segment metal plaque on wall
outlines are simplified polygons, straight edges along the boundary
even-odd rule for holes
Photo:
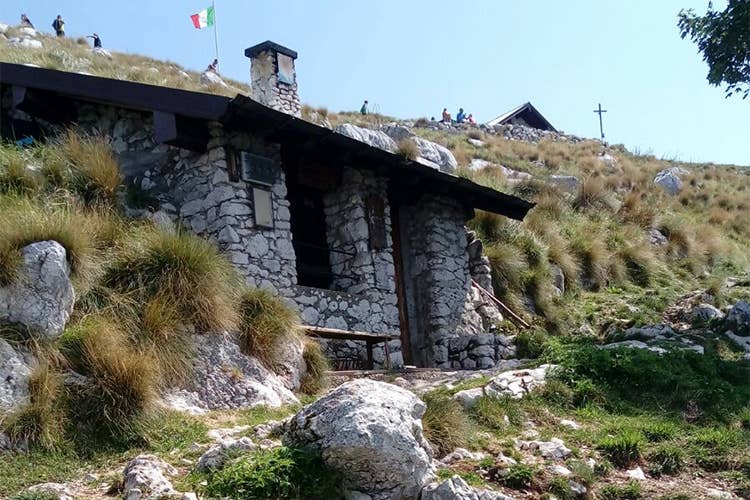
[[[290,84],[294,84],[295,75],[294,74],[294,59],[284,54],[279,53],[277,54],[278,74],[278,78],[280,83]]]

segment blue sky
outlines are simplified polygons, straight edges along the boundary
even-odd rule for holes
[[[301,97],[305,103],[334,110],[358,109],[365,97],[383,113],[404,118],[438,116],[444,106],[454,114],[460,105],[483,122],[529,100],[560,130],[588,137],[599,136],[597,116],[592,111],[600,101],[608,112],[604,117],[607,140],[660,157],[750,165],[750,100],[725,99],[723,90],[706,83],[706,68],[694,44],[680,39],[675,19],[681,7],[705,11],[707,0],[614,1],[406,0],[294,0],[275,1],[216,0],[221,72],[235,79],[249,80],[249,61],[243,56],[244,48],[269,39],[298,51],[297,71]],[[188,16],[208,6],[210,0],[137,0],[110,2],[83,0],[34,0],[22,2],[2,1],[0,20],[15,21],[23,10],[37,26],[47,29],[58,12],[66,19],[69,36],[99,32],[106,47],[171,60],[193,69],[203,69],[213,57],[213,32],[194,30]]]

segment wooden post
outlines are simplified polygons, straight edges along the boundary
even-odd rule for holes
[[[369,340],[367,342],[366,340],[367,360],[367,368],[370,370],[374,369],[373,350],[373,342]]]

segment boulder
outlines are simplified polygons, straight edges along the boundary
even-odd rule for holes
[[[644,481],[646,478],[644,473],[640,466],[630,470],[627,470],[626,473],[627,477],[633,480],[640,481]]]
[[[0,339],[0,413],[12,410],[24,404],[28,401],[29,393],[29,378],[31,373],[31,369],[23,355],[14,349],[9,343],[4,340]]]
[[[200,76],[200,83],[205,86],[217,86],[221,87],[228,88],[228,86],[223,80],[216,72],[212,71],[204,71]]]
[[[339,125],[334,128],[335,132],[383,150],[391,152],[397,151],[397,143],[383,131],[377,131],[352,125],[347,123]]]
[[[484,388],[482,387],[475,388],[459,391],[454,394],[453,399],[460,403],[464,408],[468,409],[472,407],[477,403],[479,399],[485,396]]]
[[[27,491],[38,494],[40,498],[57,498],[57,500],[73,500],[75,497],[67,485],[59,483],[44,483],[30,486]]]
[[[326,464],[344,475],[344,488],[370,495],[374,500],[415,498],[422,487],[433,479],[432,450],[422,434],[421,418],[426,408],[425,404],[411,392],[390,384],[366,379],[361,379],[345,383],[297,413],[289,422],[283,439],[285,444],[309,446],[320,451]]]
[[[472,170],[481,170],[489,166],[493,165],[492,162],[479,158],[473,158],[470,163],[469,165],[469,169]]]
[[[277,363],[275,370],[287,388],[293,391],[299,390],[301,381],[307,370],[307,366],[303,356],[304,344],[299,338],[292,338],[287,341],[285,347],[280,350],[281,356]]]
[[[92,49],[92,53],[97,56],[106,57],[104,58],[112,59],[112,57],[111,53],[107,50],[101,47],[95,47]]]
[[[456,448],[455,450],[444,457],[439,461],[445,465],[449,465],[455,462],[460,461],[468,460],[473,461],[479,461],[489,456],[483,452],[472,452],[466,449],[462,448]]]
[[[0,322],[7,322],[21,325],[33,333],[49,339],[57,338],[62,332],[72,312],[75,299],[74,291],[70,278],[70,268],[67,261],[65,248],[53,241],[44,241],[30,244],[22,249],[23,262],[18,281],[8,286],[0,288]]]
[[[558,438],[553,438],[549,441],[540,441],[536,440],[532,441],[519,441],[518,447],[523,450],[527,450],[538,451],[543,458],[551,460],[562,460],[571,455],[572,451],[564,445],[564,442]]]
[[[567,193],[576,194],[579,190],[581,186],[581,181],[577,177],[568,175],[551,175],[548,179],[549,183],[557,187],[562,191]]]
[[[416,137],[416,134],[412,132],[410,128],[396,123],[393,123],[382,126],[380,129],[395,141],[398,142],[402,140]]]
[[[690,172],[682,168],[676,167],[670,168],[659,171],[655,177],[653,182],[669,194],[673,196],[678,194],[682,188],[683,184],[680,176],[686,175]]]
[[[444,172],[451,173],[455,172],[458,165],[457,161],[452,153],[448,149],[443,146],[419,137],[413,138],[419,150],[420,157],[437,165],[439,169]]]
[[[501,373],[492,379],[484,389],[486,395],[492,397],[499,397],[503,395],[508,395],[517,399],[528,393],[534,389],[544,385],[549,372],[554,369],[556,365],[545,364],[535,369],[514,370]]]
[[[260,406],[278,407],[291,404],[296,404],[300,402],[287,387],[283,379],[270,371],[257,359],[242,353],[234,337],[226,333],[198,334],[192,336],[196,349],[194,368],[190,381],[183,386],[170,389],[165,396],[165,402],[176,401],[188,401],[187,406],[205,409],[233,409]]]
[[[23,26],[19,28],[18,27],[18,32],[24,37],[28,37],[33,38],[37,37],[38,33],[35,29],[29,26]]]
[[[455,475],[450,478],[440,483],[434,483],[427,486],[422,490],[421,500],[513,500],[513,498],[496,491],[480,489],[471,487],[458,475]]]
[[[5,34],[9,28],[9,25],[4,23],[0,23],[0,34]]]
[[[666,236],[657,229],[653,228],[649,230],[649,241],[651,245],[656,246],[663,246],[667,244],[668,240]]]
[[[237,451],[246,451],[258,448],[248,437],[244,437],[237,439],[229,437],[222,440],[218,443],[210,447],[198,460],[196,466],[197,470],[204,472],[221,468],[224,464],[227,458]]]
[[[28,49],[40,49],[44,47],[41,41],[29,38],[23,38],[13,37],[8,40],[7,43],[13,46]]]
[[[639,339],[646,340],[661,339],[674,336],[675,332],[669,325],[661,324],[651,325],[632,327],[625,330],[625,338],[630,339]]]
[[[691,321],[705,323],[710,321],[724,318],[724,313],[713,305],[702,303],[693,308],[690,314]]]
[[[750,335],[750,304],[743,300],[736,303],[728,312],[725,319],[727,326],[735,331],[735,333],[742,335]]]
[[[156,456],[143,454],[131,460],[124,469],[124,480],[123,491],[125,500],[136,500],[155,499],[180,495],[166,476],[177,476],[177,470]]]

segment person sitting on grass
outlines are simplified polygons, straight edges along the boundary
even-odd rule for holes
[[[60,37],[64,37],[65,35],[65,22],[62,18],[61,15],[58,14],[57,18],[53,21],[52,26],[55,31],[57,36]]]
[[[449,112],[448,113],[447,108],[444,108],[442,112],[442,123],[449,124],[451,123],[451,116]]]
[[[30,20],[26,15],[27,14],[21,14],[21,25],[29,27],[33,29],[34,27]]]
[[[214,73],[218,73],[218,59],[215,58],[212,63],[209,64],[206,71],[209,71]]]
[[[473,114],[470,113],[467,118],[466,120],[469,124],[476,125],[476,120],[474,119]]]
[[[463,109],[464,108],[460,108],[457,114],[456,118],[456,122],[459,123],[464,123],[466,119],[466,115]]]
[[[91,34],[93,35],[86,36],[86,38],[92,38],[93,40],[93,47],[96,48],[102,48],[102,45],[101,40],[98,34],[96,33]]]

